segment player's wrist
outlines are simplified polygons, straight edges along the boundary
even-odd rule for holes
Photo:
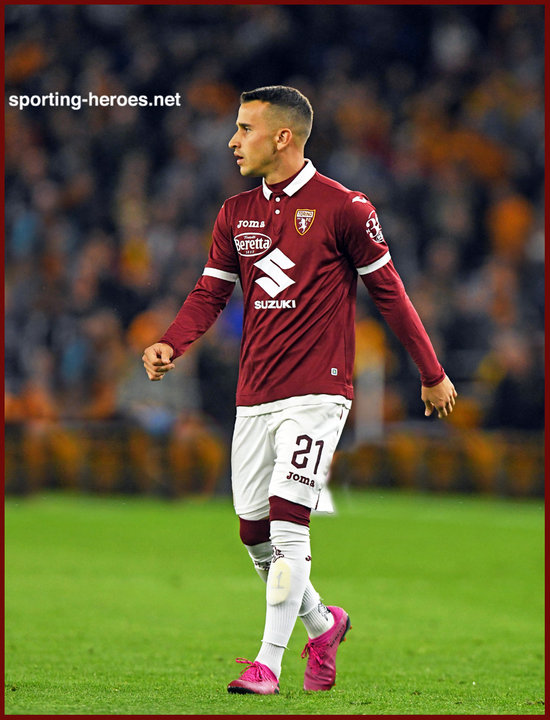
[[[421,383],[422,387],[427,388],[431,388],[436,386],[442,382],[445,379],[446,375],[445,371],[442,368],[441,371],[434,379],[429,377],[421,376]]]

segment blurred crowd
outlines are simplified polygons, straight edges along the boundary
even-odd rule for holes
[[[233,132],[240,91],[268,84],[291,84],[307,94],[315,110],[314,129],[306,153],[321,172],[367,194],[375,205],[397,268],[461,397],[454,422],[463,427],[527,431],[543,428],[544,202],[544,7],[539,5],[423,6],[185,5],[8,5],[6,9],[6,94],[181,94],[181,107],[6,108],[6,302],[5,361],[6,419],[8,423],[127,420],[151,435],[190,432],[192,437],[228,439],[232,427],[242,309],[238,288],[220,319],[162,383],[149,383],[140,362],[143,348],[160,337],[203,269],[215,216],[225,198],[258,184],[240,177],[226,144]],[[383,369],[385,424],[412,421],[421,416],[417,370],[388,331],[361,286],[358,301],[358,367],[368,366],[373,347],[378,348]]]

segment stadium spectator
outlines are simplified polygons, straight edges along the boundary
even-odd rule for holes
[[[251,186],[235,173],[230,157],[209,151],[223,142],[233,124],[239,88],[260,85],[274,77],[304,90],[318,109],[319,120],[309,144],[319,170],[353,187],[369,187],[410,294],[419,305],[441,360],[460,388],[463,401],[483,398],[480,426],[499,389],[478,367],[491,350],[490,338],[504,326],[522,334],[539,385],[543,381],[541,356],[544,310],[544,8],[535,5],[447,6],[84,6],[8,5],[5,14],[6,96],[54,93],[181,94],[181,108],[36,107],[19,110],[8,105],[5,115],[5,310],[6,420],[40,418],[47,404],[57,423],[89,416],[96,380],[88,371],[95,349],[86,320],[111,311],[108,332],[132,361],[125,335],[134,320],[167,294],[175,305],[190,291],[206,257],[212,223],[223,200]],[[214,365],[220,369],[216,391],[221,399],[233,397],[237,354],[233,324],[219,326],[199,351],[199,408],[211,415],[227,435],[228,420],[204,378]],[[386,339],[386,383],[403,406],[386,412],[387,419],[409,424],[418,412],[414,370],[390,334]],[[50,358],[39,370],[42,401],[38,403],[35,357]],[[112,408],[117,389],[105,390],[104,416]],[[542,425],[541,407],[531,413],[530,424]],[[434,274],[453,271],[446,287]],[[293,49],[298,39],[303,50],[297,65]],[[499,427],[495,413],[490,427]]]

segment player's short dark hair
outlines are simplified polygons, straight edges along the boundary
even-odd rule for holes
[[[310,102],[307,97],[295,88],[281,85],[267,86],[248,91],[242,92],[240,98],[241,104],[254,101],[259,101],[269,103],[274,106],[279,107],[287,111],[290,120],[294,120],[296,124],[296,131],[303,135],[304,143],[309,136],[311,131],[313,119],[313,110]]]

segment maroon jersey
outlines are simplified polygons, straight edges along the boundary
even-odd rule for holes
[[[212,245],[203,275],[161,341],[171,345],[177,357],[212,324],[227,302],[237,279],[242,286],[244,309],[237,405],[252,405],[305,394],[330,394],[353,398],[352,378],[355,349],[355,330],[354,326],[357,277],[361,276],[379,309],[408,350],[419,368],[424,385],[435,385],[443,379],[444,372],[436,357],[431,344],[394,268],[374,207],[363,193],[352,191],[317,172],[309,160],[294,178],[270,187],[263,181],[260,187],[228,199],[220,210],[214,228]]]

